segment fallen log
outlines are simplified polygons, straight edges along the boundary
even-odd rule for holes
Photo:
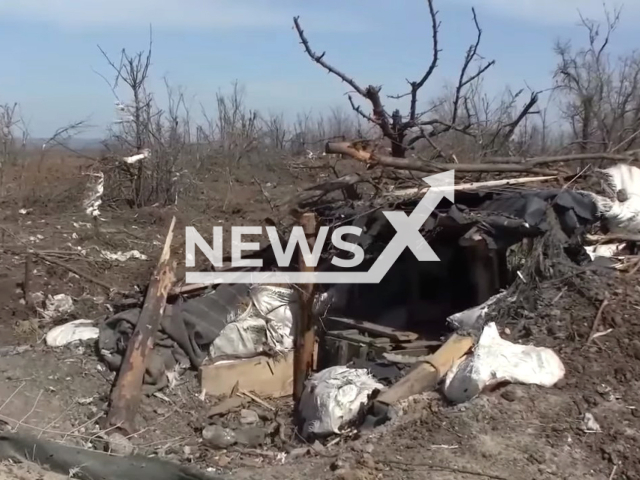
[[[540,169],[529,163],[518,164],[504,163],[496,163],[460,164],[428,162],[423,160],[402,158],[383,156],[363,150],[359,150],[355,148],[348,142],[328,142],[325,147],[325,153],[330,154],[340,154],[349,156],[359,161],[372,165],[379,165],[392,168],[429,173],[454,169],[459,172],[493,173],[504,172],[515,173],[520,172],[548,176],[557,176],[559,172],[546,169]]]
[[[159,261],[150,282],[145,299],[144,305],[133,333],[129,341],[111,396],[107,422],[108,427],[118,427],[131,434],[135,431],[135,417],[142,397],[142,387],[146,365],[147,356],[153,347],[154,338],[159,326],[166,304],[167,295],[174,280],[175,262],[170,262],[171,244],[176,220],[174,216],[171,223]]]

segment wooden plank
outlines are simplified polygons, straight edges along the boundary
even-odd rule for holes
[[[171,245],[176,219],[173,217],[158,264],[150,281],[144,304],[134,331],[129,341],[110,400],[110,407],[107,418],[107,425],[114,427],[118,427],[129,433],[135,432],[135,418],[141,400],[143,379],[145,374],[147,357],[153,346],[155,335],[165,308],[167,295],[174,280],[175,263],[171,263],[170,258]]]
[[[392,405],[413,395],[435,389],[438,383],[450,369],[454,362],[466,354],[467,351],[473,346],[474,342],[473,337],[461,336],[454,333],[438,351],[431,355],[429,359],[430,363],[423,363],[418,365],[404,377],[390,388],[379,395],[376,401],[388,405]]]
[[[293,394],[293,362],[294,356],[293,352],[289,352],[283,356],[276,358],[261,356],[247,359],[224,361],[201,367],[199,372],[201,387],[207,395],[216,396],[230,395],[237,383],[239,390],[251,391],[261,397],[281,397]]]
[[[377,325],[371,322],[354,320],[341,317],[328,317],[327,319],[330,323],[341,325],[345,327],[353,329],[354,328],[360,331],[387,338],[397,342],[408,342],[415,341],[419,336],[418,334],[411,332],[397,330],[393,328]]]
[[[453,188],[454,191],[469,191],[486,188],[493,188],[499,186],[505,186],[516,185],[535,182],[543,182],[551,180],[558,179],[558,176],[540,176],[538,177],[529,177],[487,181],[483,182],[476,182],[454,185]],[[398,190],[392,190],[385,195],[389,196],[410,196],[423,195],[435,187],[417,187],[419,188],[414,188]],[[436,192],[439,188],[435,188]]]
[[[417,340],[417,341],[405,343],[401,343],[394,345],[397,349],[405,350],[424,349],[431,347],[431,348],[435,347],[439,347],[443,345],[443,341],[431,340]],[[402,354],[406,354],[403,351]]]
[[[335,338],[339,338],[367,345],[378,346],[386,346],[390,348],[392,345],[390,339],[383,337],[368,337],[363,335],[357,330],[345,330],[343,331],[331,331],[327,332],[327,336],[330,336]]]

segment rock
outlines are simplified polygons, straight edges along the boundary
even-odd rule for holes
[[[514,389],[507,388],[501,393],[501,397],[507,401],[509,402],[513,402],[517,400],[521,397],[520,393]]]
[[[558,389],[562,389],[566,387],[567,385],[567,380],[564,378],[562,378],[553,386]]]
[[[311,447],[311,449],[320,455],[326,455],[326,449],[317,439]]]
[[[240,423],[244,425],[254,425],[260,421],[259,416],[255,411],[246,409],[242,409],[240,412]]]
[[[213,448],[225,449],[235,444],[237,441],[236,435],[234,431],[217,425],[209,425],[203,430],[202,435],[205,444]]]
[[[586,404],[591,407],[595,407],[600,403],[600,399],[593,394],[589,393],[583,394],[583,398]]]
[[[108,451],[114,455],[123,456],[127,456],[132,454],[134,450],[133,444],[123,435],[116,432],[114,432],[108,435]]]
[[[640,341],[638,340],[633,340],[631,343],[630,347],[630,351],[632,355],[635,359],[640,360]]]
[[[373,458],[370,454],[366,453],[363,453],[359,461],[360,465],[361,465],[369,469],[375,470],[376,468],[376,464]]]
[[[258,427],[247,427],[235,431],[235,437],[238,444],[243,445],[249,447],[255,447],[259,446],[264,443],[266,439],[267,433],[266,429]]]
[[[309,447],[298,447],[300,448],[295,448],[291,450],[288,454],[287,458],[290,459],[294,459],[305,456],[309,453]]]
[[[625,202],[629,199],[629,195],[626,189],[619,189],[616,193],[616,199],[620,202]]]

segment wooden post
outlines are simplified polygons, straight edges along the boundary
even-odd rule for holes
[[[32,301],[31,299],[32,289],[31,280],[32,282],[33,262],[33,258],[31,253],[27,253],[25,257],[25,273],[23,287],[23,291],[25,303],[27,306],[31,306]]]
[[[135,418],[142,396],[142,387],[146,366],[147,357],[153,346],[154,338],[159,326],[166,304],[167,295],[174,280],[175,263],[170,262],[170,250],[176,218],[173,217],[160,259],[149,285],[143,307],[133,334],[129,341],[111,397],[110,408],[107,418],[107,425],[113,427],[117,426],[129,433],[135,432]]]
[[[300,314],[295,330],[294,349],[294,400],[297,412],[297,406],[303,391],[305,382],[312,370],[315,345],[315,336],[313,316],[314,284],[308,283],[298,286],[300,294]],[[314,213],[304,213],[301,218],[301,223],[309,246],[312,251],[315,243],[317,228],[317,221]],[[314,272],[314,266],[307,265],[301,252],[299,258],[301,272]]]

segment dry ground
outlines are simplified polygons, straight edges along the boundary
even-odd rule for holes
[[[184,383],[160,397],[145,398],[140,414],[138,435],[131,439],[141,451],[208,468],[236,479],[330,479],[460,479],[488,477],[514,479],[640,479],[640,380],[640,327],[637,276],[623,278],[615,274],[584,272],[560,283],[546,282],[532,297],[495,321],[517,333],[517,341],[555,348],[567,367],[566,380],[553,389],[511,385],[458,407],[447,405],[436,393],[420,397],[406,408],[406,414],[368,436],[339,443],[317,454],[284,460],[274,455],[212,451],[200,445],[199,434],[210,400],[201,401],[194,372],[187,373]],[[95,442],[101,432],[100,422],[114,375],[104,369],[90,347],[53,350],[43,346],[43,334],[57,322],[46,321],[21,302],[25,267],[24,244],[47,251],[84,249],[87,256],[58,256],[59,260],[129,293],[146,285],[171,217],[177,215],[179,231],[188,223],[204,228],[241,219],[244,224],[257,224],[272,212],[253,176],[277,199],[289,195],[312,177],[299,178],[284,167],[246,173],[233,181],[231,195],[227,179],[222,177],[202,186],[201,198],[169,209],[147,208],[138,211],[105,209],[101,235],[97,238],[79,206],[84,182],[80,161],[69,160],[41,167],[38,173],[15,172],[6,178],[0,221],[3,229],[0,263],[0,346],[27,345],[32,348],[16,355],[3,356],[0,366],[0,418],[21,429],[77,445]],[[67,293],[75,298],[76,310],[58,323],[77,318],[103,319],[109,312],[109,298],[105,289],[60,267],[36,260],[31,289],[49,294]],[[600,329],[614,329],[591,345],[585,344],[605,291],[611,295]],[[136,249],[150,257],[148,261],[113,262],[99,259],[99,250],[124,251]],[[0,478],[50,478],[36,468],[0,465]],[[581,419],[586,412],[592,413],[602,429],[600,433],[583,432]],[[177,258],[182,257],[180,232],[174,242]],[[31,209],[27,214],[18,213],[21,208]]]

